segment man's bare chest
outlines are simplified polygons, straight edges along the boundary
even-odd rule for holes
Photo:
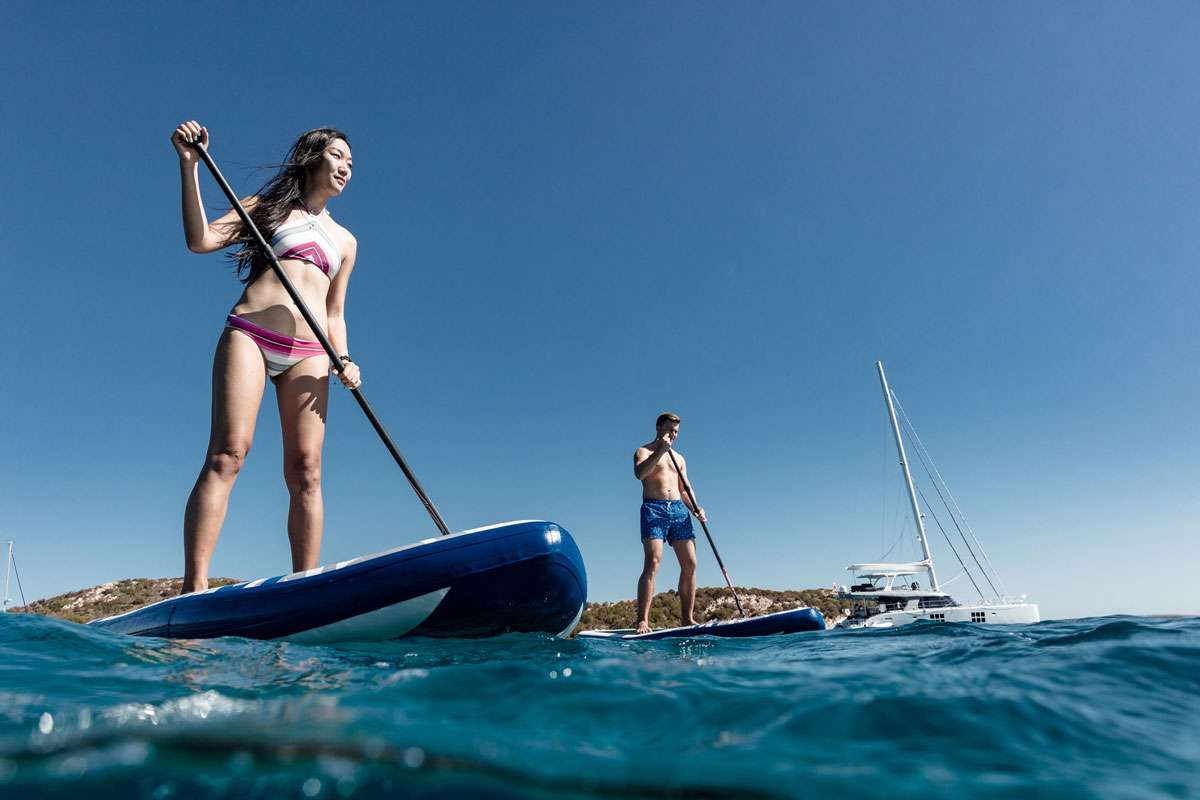
[[[674,479],[677,475],[676,468],[672,462],[670,454],[664,454],[655,466],[650,475],[654,479],[664,481]],[[682,469],[682,460],[677,455],[675,459],[679,464]]]

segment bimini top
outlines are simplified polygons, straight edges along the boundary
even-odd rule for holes
[[[855,573],[861,577],[868,578],[884,578],[918,574],[928,572],[932,564],[926,560],[921,562],[901,563],[867,563],[850,565],[847,570]]]

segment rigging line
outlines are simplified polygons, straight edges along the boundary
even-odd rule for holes
[[[980,562],[961,527],[954,513],[942,492],[942,488],[931,472],[930,464],[933,460],[915,434],[915,429],[907,415],[901,410],[905,422],[904,430],[910,441],[930,480],[947,510],[967,549],[977,566],[980,570],[982,575],[992,588],[993,593],[999,596],[1000,594],[987,571]],[[936,466],[934,466],[932,471],[936,472]],[[949,493],[948,485],[945,492]],[[993,566],[991,571],[996,572]],[[940,484],[945,485],[944,480]],[[938,477],[940,480],[940,473]]]
[[[958,531],[966,547],[972,558],[981,572],[981,574],[989,584],[993,592],[998,595],[999,594],[995,586],[984,567],[980,564],[966,537],[954,516],[954,515],[944,497],[942,496],[941,491],[933,477],[929,473],[929,468],[920,452],[920,448],[914,447],[919,459],[925,468],[926,473],[934,487],[948,512]],[[932,507],[926,500],[926,504],[929,509],[932,514]],[[922,492],[922,500],[924,496]],[[939,528],[941,524],[939,520]],[[937,519],[935,514],[935,520]]]
[[[906,490],[903,486],[897,486],[894,499],[891,525],[891,529],[898,530],[898,536],[903,537],[908,523],[904,494]],[[892,548],[888,548],[890,553]]]
[[[877,560],[880,562],[884,562],[896,547],[896,545],[902,541],[904,537],[904,533],[902,530],[893,542],[892,546]]]
[[[892,392],[893,399],[911,433],[911,437],[915,442],[918,449],[923,450],[931,463],[938,482],[945,488],[946,492],[954,506],[953,516],[955,512],[967,529],[996,580],[1004,594],[1007,595],[1007,590],[997,570],[992,563],[984,550],[980,541],[970,525],[945,481],[941,475],[924,445],[894,392]]]
[[[881,534],[880,551],[882,551],[886,542],[886,532],[889,528],[894,529],[900,527],[891,545],[878,560],[885,561],[889,556],[904,539],[905,535],[905,523],[901,521],[904,511],[903,503],[899,496],[904,490],[902,486],[897,492],[898,498],[892,515],[893,519],[890,525],[886,525],[886,518],[882,521],[880,533]],[[887,497],[885,492],[885,502]],[[886,501],[884,504],[886,509]]]
[[[922,490],[918,488],[918,492],[929,510],[930,514],[939,528],[963,570],[963,574],[966,574],[982,600],[986,602],[984,595],[980,589],[974,578],[966,567],[940,521],[925,497]]]
[[[969,574],[964,570],[948,580],[944,580],[939,583],[943,587],[947,586],[965,575]]]
[[[880,548],[882,551],[885,540],[887,529],[888,484],[887,477],[888,466],[887,449],[888,444],[886,439],[881,438],[881,442],[883,446],[880,459],[880,489],[881,501],[880,536]]]
[[[13,569],[18,585],[22,599],[23,607],[28,611],[28,605],[23,592],[23,587],[19,575],[19,570],[16,563],[14,554],[12,558]]]

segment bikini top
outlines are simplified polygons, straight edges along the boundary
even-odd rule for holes
[[[281,260],[290,259],[305,261],[318,268],[332,280],[340,269],[341,263],[341,254],[336,241],[320,221],[320,216],[311,214],[305,209],[301,209],[305,217],[299,221],[285,224],[276,230],[270,241],[271,246],[277,258]]]

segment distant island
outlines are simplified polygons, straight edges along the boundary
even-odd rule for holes
[[[111,582],[33,602],[27,606],[12,608],[13,612],[34,613],[78,623],[118,614],[177,595],[182,585],[182,578],[133,578]],[[830,626],[846,617],[849,604],[838,599],[830,589],[778,590],[738,587],[737,591],[748,617],[808,606],[820,611]],[[635,627],[637,602],[631,600],[587,604],[576,630]],[[697,589],[695,616],[699,622],[730,619],[738,614],[728,587],[703,587]],[[680,605],[678,594],[672,590],[655,595],[651,605],[650,624],[656,629],[678,626]],[[230,578],[210,579],[210,588],[241,582]]]

